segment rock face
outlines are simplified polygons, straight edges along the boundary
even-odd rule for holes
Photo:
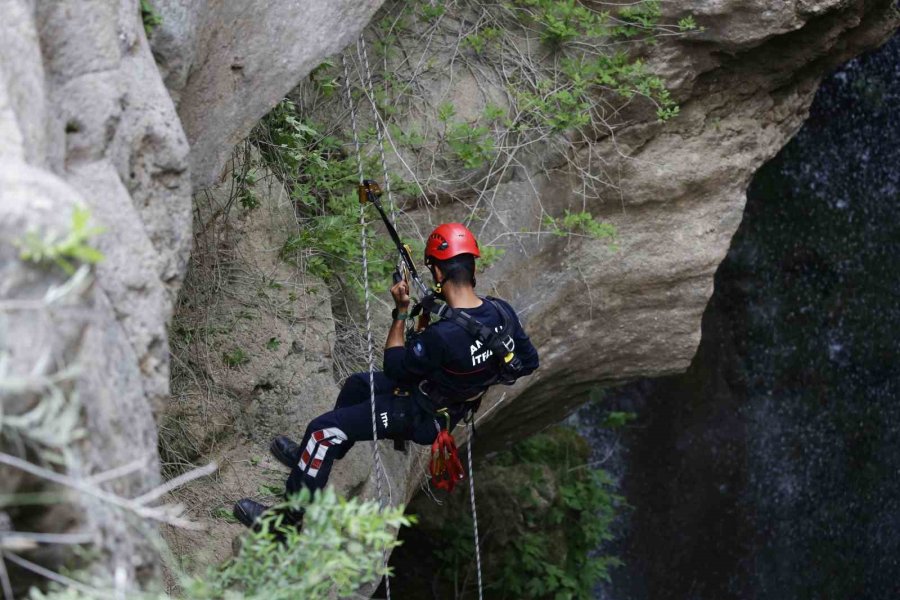
[[[241,3],[184,3],[183,14],[192,18],[179,22],[176,3],[154,3],[187,38],[168,62],[158,66],[150,52],[137,0],[39,2],[12,0],[4,4],[0,35],[0,251],[2,255],[0,355],[8,358],[3,377],[27,377],[28,386],[3,385],[4,448],[19,454],[27,449],[65,450],[67,472],[83,478],[140,459],[141,468],[106,485],[110,490],[131,498],[160,483],[154,410],[162,409],[169,392],[169,351],[166,328],[187,264],[191,241],[191,191],[189,146],[172,98],[178,97],[195,146],[201,171],[217,172],[232,143],[246,134],[253,122],[314,66],[356,34],[378,3],[260,3],[242,26],[235,11],[249,8]],[[123,514],[104,503],[83,499],[77,513],[62,506],[35,517],[28,511],[11,510],[13,529],[54,531],[73,527],[93,532],[107,568],[128,585],[156,561]],[[106,257],[93,269],[93,284],[49,308],[39,302],[47,290],[68,278],[57,266],[20,261],[18,244],[27,232],[63,239],[71,230],[74,206],[83,205],[104,232],[91,242]],[[33,408],[57,384],[71,400],[65,405],[83,410],[81,427],[47,438],[31,423],[24,438],[15,431],[15,419]],[[38,486],[19,472],[3,468],[3,493]],[[249,73],[213,82],[240,59]],[[47,378],[77,364],[78,376],[48,384]],[[307,45],[298,45],[297,23],[308,23]],[[43,560],[52,566],[61,558],[60,553],[44,553]],[[199,56],[202,66],[179,62],[188,56]],[[266,29],[278,21],[280,38]],[[162,74],[167,74],[173,94],[164,86]]]
[[[92,242],[106,257],[94,268],[94,285],[51,307],[4,311],[0,351],[10,358],[4,377],[27,377],[37,381],[17,394],[15,385],[3,392],[3,413],[15,416],[33,408],[58,385],[73,403],[79,398],[87,435],[79,438],[74,422],[44,414],[45,427],[64,428],[51,437],[32,423],[18,439],[6,448],[21,452],[26,448],[61,452],[69,474],[85,477],[137,460],[144,462],[137,472],[109,483],[109,489],[125,496],[137,495],[158,483],[157,434],[151,408],[161,406],[168,393],[168,351],[166,325],[186,264],[190,243],[190,184],[188,178],[188,147],[172,103],[158,73],[133,2],[15,2],[5,3],[0,50],[0,132],[2,157],[0,191],[3,275],[0,296],[6,302],[39,300],[50,286],[61,284],[67,277],[59,267],[20,261],[14,242],[28,232],[62,238],[72,230],[72,212],[78,203],[90,211],[92,222],[106,230]],[[44,516],[35,522],[28,511],[13,511],[14,528],[57,531],[72,528],[91,530],[109,565],[133,583],[136,571],[153,564],[143,540],[111,504],[84,499],[80,514],[66,518]],[[52,384],[54,374],[78,366],[78,376]],[[33,490],[34,482],[20,483]]]
[[[346,1],[286,0],[256,0],[240,2],[225,0],[158,0],[153,3],[162,18],[162,24],[153,35],[153,45],[166,85],[171,93],[192,149],[191,158],[192,177],[195,188],[205,187],[214,181],[234,146],[245,137],[254,124],[326,57],[337,53],[353,41],[383,0]]]
[[[82,425],[92,436],[71,443],[70,473],[89,476],[140,457],[147,461],[141,473],[107,484],[132,497],[159,482],[154,412],[163,406],[169,390],[169,350],[165,329],[186,268],[191,238],[191,191],[215,180],[233,144],[245,136],[254,122],[326,57],[350,42],[376,9],[379,2],[319,1],[244,2],[152,0],[150,4],[163,20],[151,34],[156,62],[144,34],[137,0],[32,1],[9,0],[0,23],[0,216],[4,326],[0,343],[12,375],[44,376],[78,361],[82,372],[70,387],[83,401]],[[897,23],[888,1],[797,0],[771,8],[767,2],[664,3],[670,19],[692,12],[705,31],[694,38],[659,45],[648,58],[682,102],[682,116],[665,126],[643,117],[620,126],[615,138],[598,138],[594,155],[577,157],[585,165],[619,173],[620,194],[589,209],[619,227],[621,248],[613,254],[603,242],[525,241],[510,250],[487,279],[487,285],[519,306],[542,352],[544,367],[538,375],[509,391],[484,424],[484,439],[499,444],[543,427],[575,408],[593,386],[684,370],[698,345],[701,313],[711,293],[713,274],[741,217],[745,188],[753,171],[799,127],[819,78],[826,70],[882,40]],[[24,263],[12,243],[28,230],[66,234],[74,204],[83,203],[106,232],[95,239],[106,258],[94,268],[94,286],[74,292],[72,303],[36,318],[20,318],[20,300],[34,299],[66,277],[53,266]],[[554,170],[561,154],[549,152],[489,191],[491,216],[477,232],[485,239],[540,222],[542,215],[581,205],[573,191],[585,182]],[[118,570],[129,584],[151,560],[120,513],[94,505],[84,518],[98,537],[109,571]],[[2,397],[5,414],[18,415],[34,406],[39,396],[31,389]],[[322,362],[277,355],[303,379]],[[414,467],[396,456],[390,470],[402,482]],[[443,86],[452,95],[473,87],[444,79]],[[222,383],[251,383],[238,372],[228,372]],[[244,400],[265,407],[266,393]],[[307,414],[283,411],[285,419],[303,419]],[[13,514],[16,528],[32,526]],[[299,334],[300,346],[313,342]],[[276,382],[290,392],[292,382]],[[278,332],[283,324],[265,321]]]
[[[641,122],[622,127],[614,137],[594,148],[598,154],[586,161],[594,170],[619,174],[616,197],[591,205],[590,211],[617,226],[621,248],[612,254],[604,243],[587,240],[569,244],[529,245],[502,260],[491,280],[499,282],[496,290],[527,310],[528,326],[542,353],[542,369],[527,383],[513,389],[483,428],[486,445],[501,443],[556,422],[585,400],[592,388],[654,373],[671,373],[686,369],[699,343],[701,315],[712,292],[713,275],[726,252],[744,208],[746,187],[754,171],[777,151],[801,125],[822,74],[865,49],[878,45],[898,24],[890,2],[791,2],[770,11],[769,3],[711,2],[693,6],[665,4],[671,21],[690,11],[705,30],[695,37],[659,46],[647,60],[670,81],[681,106],[681,116],[666,124]],[[576,194],[582,181],[550,175],[529,181],[513,181],[497,187],[493,210],[508,229],[533,226],[527,220],[542,209],[554,214],[582,205]],[[489,239],[501,230],[488,224],[481,233]]]

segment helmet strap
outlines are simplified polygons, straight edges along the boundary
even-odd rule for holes
[[[428,267],[431,272],[433,279],[435,283],[433,287],[434,294],[442,299],[443,299],[442,292],[442,282],[437,281],[437,277],[435,269],[433,264],[429,264]]]

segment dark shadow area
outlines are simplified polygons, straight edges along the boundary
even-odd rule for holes
[[[900,36],[896,36],[879,50],[854,60],[826,79],[815,99],[808,122],[786,147],[759,171],[750,186],[744,219],[716,276],[715,291],[703,318],[701,346],[687,374],[639,382],[611,392],[602,410],[584,409],[581,419],[599,418],[607,410],[632,411],[639,417],[623,437],[624,492],[633,509],[615,550],[627,565],[614,572],[613,583],[598,591],[598,597],[617,599],[900,598]]]

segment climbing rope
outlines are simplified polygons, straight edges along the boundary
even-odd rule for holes
[[[364,205],[360,204],[360,228],[364,298],[369,382],[371,415],[373,439],[373,459],[376,477],[376,486],[380,507],[385,508],[382,480],[382,476],[386,477],[379,449],[376,416],[376,405],[374,379],[374,351],[373,347],[370,308],[370,293],[368,271],[368,264],[367,233]],[[362,184],[364,178],[361,148],[358,134],[356,112],[350,91],[349,80],[349,73],[346,58],[342,56],[342,63],[344,71],[346,98],[351,117],[351,124],[358,168],[359,183]],[[387,600],[391,600],[390,581],[390,576],[384,575]],[[387,564],[387,547],[382,550],[382,564],[385,568]]]
[[[393,202],[389,176],[387,168],[383,126],[375,99],[374,88],[372,82],[371,71],[368,58],[367,47],[364,37],[361,35],[357,41],[357,53],[361,58],[364,66],[365,78],[365,94],[369,100],[374,119],[377,141],[380,154],[380,158],[383,174],[384,189],[387,197],[391,221],[396,221],[395,207]]]
[[[364,207],[361,203],[360,210],[361,244],[368,365],[373,437],[373,458],[376,474],[376,486],[380,505],[384,508],[382,477],[390,484],[380,454],[378,442],[374,379],[374,352],[372,338],[370,308],[370,292],[368,271],[367,224]],[[364,67],[364,75],[359,74],[372,111],[383,176],[384,185],[392,221],[396,220],[394,204],[392,196],[384,142],[385,134],[382,121],[376,104],[366,42],[361,34],[356,43],[357,57]],[[469,421],[468,461],[470,498],[473,517],[473,530],[476,559],[479,600],[483,600],[481,562],[475,498],[472,446],[474,434],[473,422]],[[358,130],[357,113],[350,89],[349,70],[346,57],[342,55],[345,95],[349,110],[360,185],[364,180],[362,153]],[[391,600],[390,578],[385,576],[386,599]],[[387,550],[383,549],[383,566],[387,565]]]
[[[474,415],[470,415],[468,422],[469,433],[467,447],[467,454],[468,458],[470,499],[473,521],[473,531],[476,560],[478,588],[479,600],[483,600],[482,591],[482,573],[480,551],[480,545],[475,497],[474,469],[473,465],[472,450],[475,430],[474,427]]]

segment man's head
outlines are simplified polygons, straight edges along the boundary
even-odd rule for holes
[[[457,223],[447,223],[439,226],[432,232],[427,241],[425,251],[425,264],[430,268],[436,283],[443,284],[451,283],[455,285],[475,286],[475,258],[479,257],[480,253],[477,242],[474,236],[464,225]]]

